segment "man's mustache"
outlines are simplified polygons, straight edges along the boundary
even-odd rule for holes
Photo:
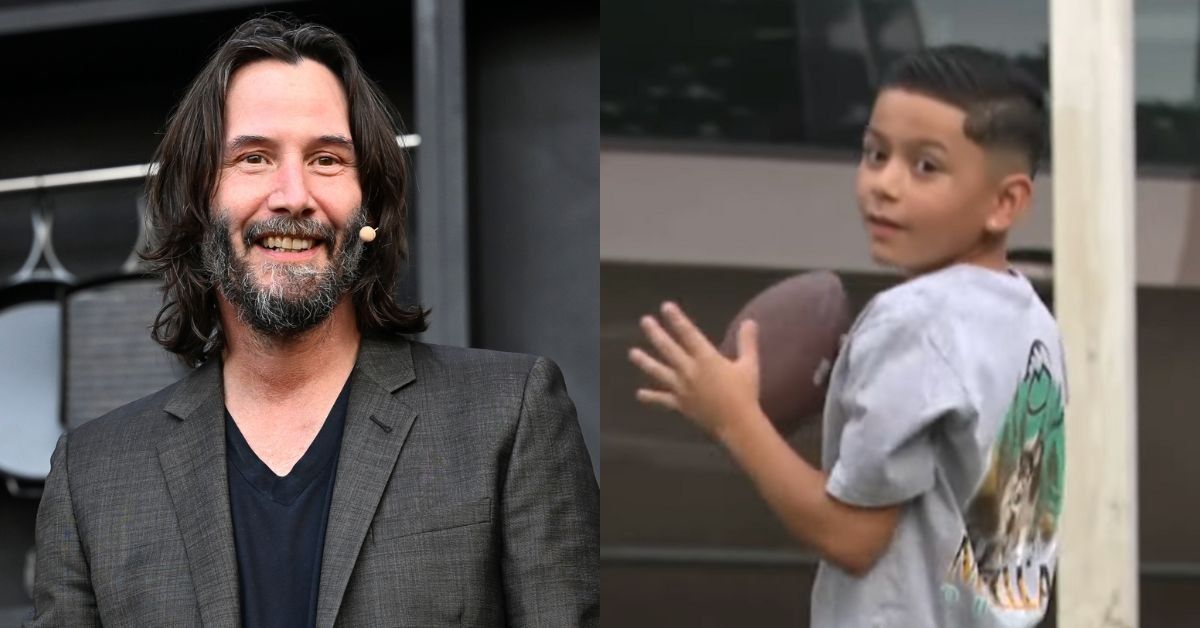
[[[333,226],[313,219],[300,219],[281,215],[271,217],[249,225],[243,232],[244,245],[249,248],[257,241],[268,235],[276,235],[286,237],[296,237],[322,240],[331,246],[335,241],[337,233]]]

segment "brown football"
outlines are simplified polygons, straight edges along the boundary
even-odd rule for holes
[[[851,322],[850,304],[839,277],[832,272],[818,271],[794,276],[773,285],[751,299],[728,326],[720,348],[722,354],[732,358],[736,353],[738,328],[745,319],[755,320],[759,328],[758,340],[761,384],[760,401],[764,411],[782,434],[789,435],[805,423],[820,416],[823,409],[829,374],[841,344],[841,338],[849,329]]]

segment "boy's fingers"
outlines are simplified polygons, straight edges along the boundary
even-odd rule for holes
[[[667,323],[671,330],[690,355],[695,356],[702,355],[709,351],[716,351],[711,343],[677,305],[671,302],[665,302],[662,306],[662,312]]]
[[[678,390],[678,380],[674,371],[649,355],[639,348],[634,348],[629,351],[629,359],[645,373],[654,379],[661,385],[671,390]]]
[[[647,389],[638,389],[636,393],[637,400],[643,403],[660,406],[669,410],[675,411],[679,411],[678,399],[672,394],[667,392]]]
[[[752,320],[744,320],[740,326],[738,332],[738,349],[737,360],[750,359],[757,363],[758,355],[758,327],[756,322]]]
[[[641,326],[648,339],[667,363],[674,367],[679,368],[688,362],[689,358],[684,350],[659,323],[653,316],[644,316],[641,320]]]

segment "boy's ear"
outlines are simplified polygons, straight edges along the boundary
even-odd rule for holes
[[[1003,177],[1000,181],[994,203],[985,222],[985,227],[988,232],[994,235],[1000,235],[1008,232],[1016,222],[1022,218],[1028,209],[1031,201],[1033,184],[1029,174],[1017,172]]]

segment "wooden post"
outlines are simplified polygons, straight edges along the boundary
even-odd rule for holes
[[[1139,616],[1137,507],[1135,315],[1133,51],[1132,0],[1050,0],[1050,22],[1055,288],[1056,312],[1063,334],[1067,360],[1069,397],[1066,414],[1066,476],[1058,577],[1058,624],[1059,628],[1137,627]]]

